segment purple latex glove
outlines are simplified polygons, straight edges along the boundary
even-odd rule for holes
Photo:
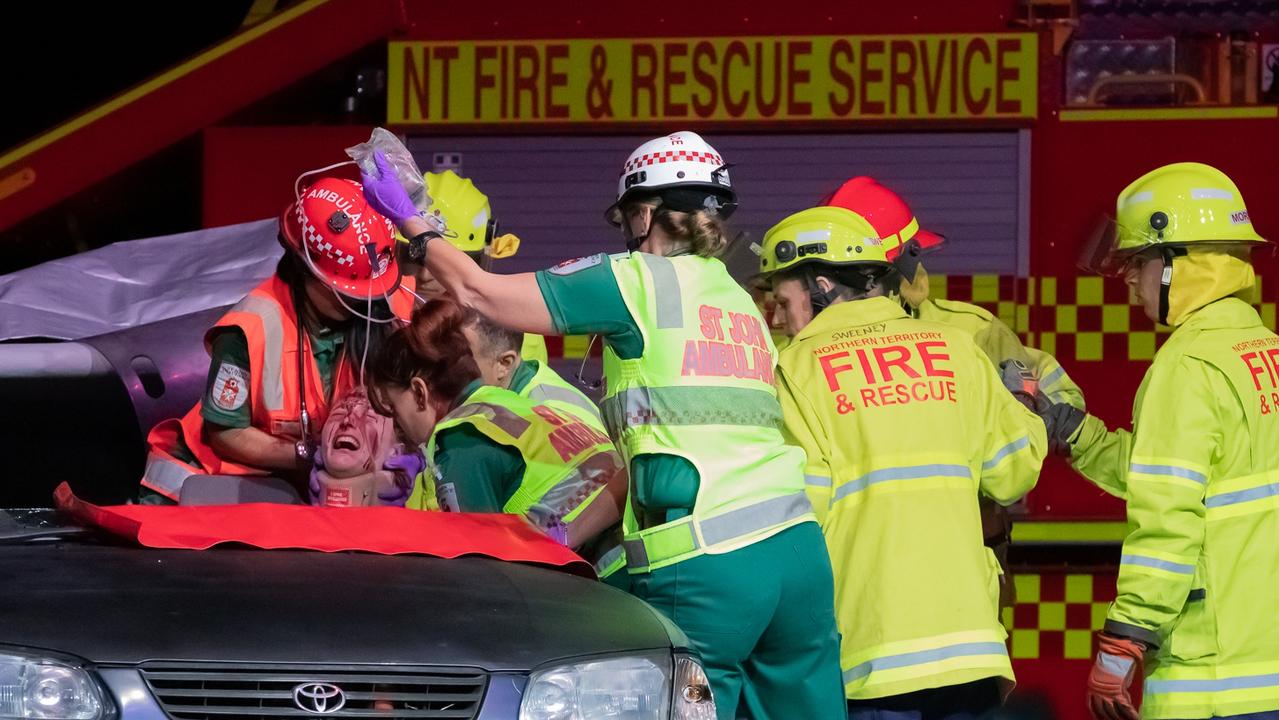
[[[566,525],[560,520],[556,520],[549,525],[545,530],[546,534],[561,545],[568,546],[568,530]]]
[[[383,153],[375,150],[373,156],[377,171],[377,176],[361,171],[361,180],[366,201],[377,211],[400,227],[409,218],[416,216],[418,212],[408,194],[401,185],[394,170]]]
[[[320,484],[319,475],[320,470],[314,466],[310,472],[309,489],[309,501],[311,505],[317,506],[322,504],[320,498],[320,492],[321,488]]]
[[[395,487],[378,493],[378,498],[384,505],[404,506],[411,492],[417,477],[425,469],[425,462],[422,456],[416,451],[403,451],[392,454],[383,465],[383,469],[393,471],[395,479]]]

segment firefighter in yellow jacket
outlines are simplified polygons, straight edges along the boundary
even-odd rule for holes
[[[945,325],[912,319],[884,290],[900,282],[873,227],[862,217],[843,208],[817,207],[790,216],[766,233],[760,265],[796,334],[780,357],[777,377],[788,438],[806,450],[808,486],[830,550],[836,581],[836,613],[842,637],[841,662],[851,718],[871,718],[895,710],[904,718],[974,717],[995,708],[1001,700],[1000,681],[1013,678],[993,591],[1000,570],[990,550],[982,545],[979,491],[1005,504],[1019,500],[1035,483],[1045,451],[1044,426],[1002,386],[994,367],[966,333]]]
[[[902,276],[899,296],[909,307],[909,311],[915,318],[957,326],[972,334],[977,344],[997,366],[1009,360],[1016,360],[1030,369],[1040,390],[1051,402],[1062,402],[1084,409],[1083,393],[1052,355],[1037,349],[1024,346],[1011,328],[980,306],[953,300],[931,298],[928,276],[921,262],[923,257],[943,248],[949,243],[944,235],[922,228],[910,207],[897,193],[870,177],[860,176],[846,181],[820,204],[848,209],[864,217],[883,240],[887,258],[897,264]]]
[[[1062,403],[1085,410],[1083,393],[1051,354],[1024,345],[1011,328],[984,308],[970,303],[930,297],[929,279],[921,258],[948,246],[945,236],[922,227],[910,207],[897,193],[870,177],[860,176],[846,181],[821,203],[851,210],[867,220],[882,240],[887,259],[895,264],[902,277],[898,294],[909,314],[918,319],[950,325],[970,334],[977,345],[1002,372],[1007,387],[1015,390],[1024,403],[1034,407],[1037,393],[1040,403]],[[994,551],[1004,570],[1000,590],[1000,608],[1015,605],[1014,584],[1009,577],[1007,558],[1013,523],[1008,510],[984,497],[981,503],[985,542]]]
[[[1132,430],[1111,432],[1091,417],[1069,435],[1075,469],[1126,496],[1129,529],[1120,560],[1117,598],[1109,610],[1088,687],[1090,708],[1096,718],[1137,718],[1128,688],[1134,678],[1144,678],[1142,718],[1279,718],[1279,549],[1279,340],[1250,305],[1256,280],[1248,251],[1267,242],[1257,234],[1238,188],[1224,173],[1200,163],[1179,163],[1159,168],[1134,181],[1118,196],[1115,220],[1086,254],[1085,266],[1103,274],[1123,276],[1150,320],[1176,328],[1149,368],[1135,399]]]

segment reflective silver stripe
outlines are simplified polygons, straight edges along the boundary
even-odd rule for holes
[[[781,408],[775,396],[770,391],[744,388],[720,387],[674,387],[630,388],[604,400],[601,406],[606,424],[615,433],[626,428],[641,425],[731,425],[765,427],[777,427],[781,417]]]
[[[623,565],[624,550],[622,545],[618,545],[611,548],[607,551],[598,559],[594,565],[597,575],[603,578],[608,576],[620,569]]]
[[[1170,476],[1188,479],[1206,485],[1207,479],[1205,475],[1196,471],[1178,466],[1132,463],[1129,470],[1134,473]]]
[[[1181,692],[1216,692],[1243,689],[1279,687],[1279,673],[1219,679],[1152,680],[1147,680],[1145,684],[1145,692],[1149,694],[1157,694]]]
[[[840,486],[836,491],[833,499],[836,501],[867,488],[871,485],[887,481],[917,479],[937,476],[971,478],[971,473],[968,466],[955,464],[927,464],[927,465],[887,468],[873,471]]]
[[[868,676],[873,672],[934,662],[956,657],[988,655],[997,655],[1007,657],[1007,648],[1002,642],[975,642],[959,644],[930,650],[912,652],[872,659],[845,671],[843,677],[845,684]]]
[[[1029,445],[1029,437],[1025,436],[1004,446],[990,459],[984,462],[982,466],[982,470],[990,470],[999,464],[1006,456],[1023,449]]]
[[[812,511],[812,505],[803,491],[789,495],[776,497],[722,514],[700,522],[701,534],[707,545],[715,545],[764,530],[798,518]]]
[[[629,567],[641,570],[653,563],[659,563],[674,556],[651,555],[644,540],[653,540],[667,533],[679,533],[688,537],[691,546],[686,552],[692,552],[708,546],[724,543],[762,531],[802,517],[812,511],[812,505],[803,491],[793,494],[772,498],[724,513],[715,517],[700,521],[701,536],[705,544],[699,542],[691,524],[686,522],[666,529],[660,529],[642,539],[627,540],[623,543]]]
[[[1144,191],[1133,194],[1119,203],[1120,209],[1132,204],[1144,202],[1151,202],[1153,199],[1153,193],[1149,191]]]
[[[626,556],[628,566],[632,568],[641,569],[646,568],[650,565],[645,544],[641,539],[623,541],[622,546]]]
[[[1206,507],[1211,508],[1241,503],[1273,496],[1279,495],[1279,483],[1270,483],[1264,485],[1243,490],[1218,494],[1207,498],[1205,502]]]
[[[1114,675],[1122,678],[1127,676],[1128,672],[1132,669],[1134,662],[1131,658],[1113,655],[1106,653],[1099,653],[1097,657],[1097,663],[1100,667]]]
[[[1059,366],[1042,379],[1040,381],[1041,388],[1053,385],[1055,383],[1065,374],[1064,368]]]
[[[805,484],[809,486],[820,487],[832,487],[832,477],[815,475],[805,474]]]
[[[545,402],[550,401],[557,401],[571,404],[589,412],[591,416],[602,420],[598,407],[587,398],[572,389],[545,383],[537,383],[529,390],[528,397],[533,400]]]
[[[150,451],[147,457],[142,484],[174,500],[178,498],[185,479],[193,475],[190,469],[178,462],[154,451]]]
[[[640,252],[640,256],[646,264],[653,279],[653,293],[656,310],[656,323],[658,329],[679,328],[684,325],[681,291],[674,264],[669,258]]]
[[[612,450],[603,450],[593,454],[542,495],[533,505],[529,512],[547,515],[558,520],[569,514],[583,502],[596,490],[604,486],[608,481],[621,467],[621,461]]]
[[[507,408],[489,403],[467,403],[450,412],[446,419],[452,419],[475,415],[483,415],[494,425],[516,440],[530,427],[530,422]]]
[[[1209,199],[1234,200],[1234,195],[1230,191],[1214,188],[1192,188],[1192,199]]]
[[[1180,574],[1193,574],[1195,571],[1195,566],[1160,559],[1137,555],[1126,554],[1121,556],[1121,565],[1130,565],[1148,567],[1164,570]]]
[[[284,406],[284,388],[281,379],[283,355],[283,323],[278,303],[251,293],[238,303],[233,311],[256,315],[262,324],[264,342],[263,367],[253,369],[260,374],[258,385],[262,390],[262,401],[268,411],[281,411]]]

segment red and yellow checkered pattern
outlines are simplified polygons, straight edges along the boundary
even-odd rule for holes
[[[1030,343],[1062,360],[1095,361],[1105,359],[1152,360],[1158,348],[1171,332],[1171,327],[1152,328],[1141,307],[1129,303],[1127,286],[1120,280],[1091,276],[1031,279]],[[1274,328],[1276,317],[1276,296],[1259,278],[1257,307],[1266,326]]]
[[[1095,654],[1094,635],[1103,625],[1110,604],[1115,596],[1115,575],[1113,571],[1094,574],[1045,573],[1041,574],[1015,574],[1016,606],[1004,609],[1002,620],[1010,635],[1010,652],[1013,660],[1041,660],[1054,659],[1087,660]]]
[[[1149,361],[1171,332],[1171,328],[1153,327],[1140,307],[1129,302],[1127,288],[1122,280],[1090,276],[1020,278],[1002,275],[929,275],[931,297],[972,303],[987,309],[1019,334],[1028,345],[1044,350],[1062,362],[1112,360]],[[586,356],[589,340],[587,336],[570,336],[562,339],[548,338],[550,357],[580,359]],[[1257,307],[1266,326],[1275,328],[1279,283],[1264,284],[1259,278]],[[603,351],[598,341],[590,353],[596,357]]]

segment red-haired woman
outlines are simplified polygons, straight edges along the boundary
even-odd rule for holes
[[[623,463],[608,437],[573,416],[500,387],[484,384],[463,330],[469,318],[452,301],[436,299],[416,310],[409,325],[392,333],[370,359],[367,369],[372,403],[383,414],[393,417],[406,442],[423,446],[427,464],[408,500],[407,508],[525,514],[547,533],[592,558],[597,539],[620,519],[620,501],[627,481]]]

